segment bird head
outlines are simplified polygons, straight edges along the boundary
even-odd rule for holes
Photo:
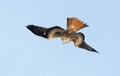
[[[72,40],[70,38],[64,37],[66,38],[62,38],[62,44],[65,44],[70,42]]]

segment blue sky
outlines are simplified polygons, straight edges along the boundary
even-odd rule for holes
[[[64,0],[4,0],[0,2],[0,47],[0,76],[120,76],[120,47],[119,49],[120,37],[119,33],[120,31],[120,8],[119,10],[120,5],[120,1],[118,0]],[[63,45],[60,39],[47,40],[40,37],[36,36],[29,31],[25,26],[29,24],[34,24],[40,26],[49,27],[57,25],[63,27],[61,28],[66,28],[66,18],[69,17],[77,17],[85,22],[89,25],[91,25],[89,27],[81,30],[79,31],[84,33],[86,37],[86,42],[100,52],[100,54],[95,53],[86,51],[86,50],[74,47],[74,46],[73,42]]]

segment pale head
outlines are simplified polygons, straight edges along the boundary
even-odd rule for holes
[[[65,38],[62,38],[62,44],[65,44],[70,42],[71,40],[71,39],[67,37],[63,37]]]

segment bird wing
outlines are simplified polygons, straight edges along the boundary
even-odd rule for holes
[[[98,51],[97,51],[86,43],[85,41],[85,37],[83,33],[79,32],[80,33],[77,33],[75,38],[73,39],[75,46],[79,47],[80,48],[85,49],[89,51],[99,53]]]
[[[88,25],[82,21],[77,18],[73,17],[71,18],[67,18],[67,29],[71,30],[72,31],[77,31],[81,29],[81,28],[88,27]]]
[[[51,39],[57,37],[61,37],[62,35],[62,33],[64,29],[58,26],[56,26],[48,28],[43,27],[39,26],[31,25],[27,25],[29,26],[26,26],[31,32],[38,36],[40,36],[47,39]]]
[[[83,41],[82,45],[79,46],[79,47],[87,50],[93,52],[100,53],[86,43],[84,42]]]

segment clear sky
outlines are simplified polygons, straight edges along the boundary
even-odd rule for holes
[[[120,76],[120,21],[120,1],[118,0],[1,0],[0,3],[0,76]],[[95,53],[87,51],[86,50],[74,47],[74,46],[73,42],[63,45],[60,39],[57,39],[49,40],[36,36],[29,31],[25,26],[29,24],[34,24],[40,26],[49,27],[57,25],[63,27],[61,28],[66,28],[66,18],[69,17],[77,17],[85,22],[90,26],[79,31],[84,33],[86,37],[86,42],[100,52],[100,54]]]

